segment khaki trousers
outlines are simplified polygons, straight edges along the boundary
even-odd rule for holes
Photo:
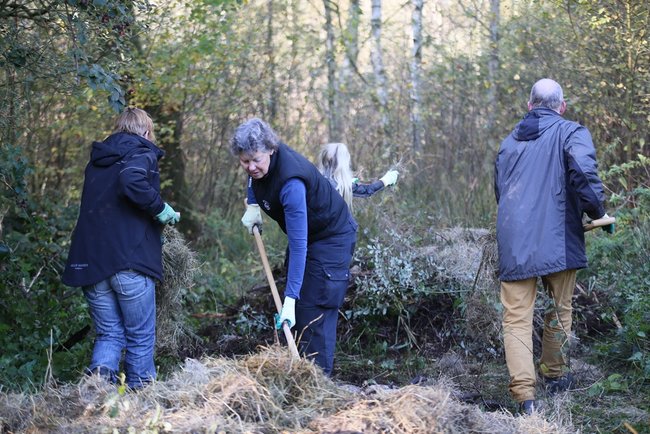
[[[516,402],[535,399],[536,373],[534,361],[532,337],[533,327],[533,315],[536,296],[537,277],[518,281],[501,282],[501,301],[504,307],[503,320],[504,345],[507,365],[510,377],[509,391]],[[545,314],[540,367],[543,375],[552,378],[561,376],[567,369],[567,353],[569,348],[572,322],[572,296],[575,288],[576,270],[566,270],[541,277],[542,283],[552,302]]]

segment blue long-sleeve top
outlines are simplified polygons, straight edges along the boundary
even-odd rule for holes
[[[369,197],[385,188],[384,184],[381,180],[377,180],[371,183],[365,183],[353,182],[352,187],[352,192],[354,197]]]
[[[377,192],[383,190],[385,186],[381,180],[377,180],[371,183],[360,183],[356,177],[352,184],[352,191],[353,197],[358,197],[365,198],[369,197],[373,195]],[[336,190],[338,185],[334,179],[324,174],[325,177]]]
[[[306,188],[304,182],[297,178],[291,178],[285,183],[280,192],[280,200],[283,206],[285,217],[288,242],[288,246],[289,256],[288,260],[287,281],[284,296],[299,299],[304,276],[307,252],[307,239],[308,235],[306,193]],[[248,188],[248,203],[253,204],[257,203],[255,196],[252,190],[251,181],[249,177]]]

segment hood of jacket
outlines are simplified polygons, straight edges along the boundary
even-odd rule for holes
[[[559,113],[547,108],[535,108],[527,113],[522,120],[515,127],[513,134],[514,139],[518,141],[528,141],[537,139],[547,130],[555,124],[563,119]]]
[[[143,137],[130,133],[119,132],[111,135],[101,142],[93,142],[91,152],[90,162],[95,166],[104,167],[109,166],[122,159],[127,155],[140,148],[144,148],[153,151],[159,160],[165,153],[154,144]]]

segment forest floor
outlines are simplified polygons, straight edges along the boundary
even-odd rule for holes
[[[329,379],[308,360],[294,361],[272,328],[252,312],[266,312],[273,305],[267,288],[261,287],[249,292],[245,298],[219,315],[203,316],[198,329],[202,344],[187,348],[183,364],[162,366],[158,381],[140,391],[133,391],[104,382],[98,377],[84,377],[76,384],[61,384],[51,381],[35,394],[0,393],[0,433],[108,433],[125,432],[160,433],[345,433],[351,434],[390,433],[400,434],[425,433],[650,433],[650,391],[647,384],[635,384],[625,372],[601,365],[590,349],[589,326],[584,323],[576,330],[584,336],[572,351],[572,369],[579,383],[572,391],[551,396],[539,386],[538,397],[545,405],[539,413],[526,417],[519,415],[507,392],[508,377],[502,354],[498,351],[480,351],[481,344],[459,334],[447,333],[451,328],[443,326],[455,322],[452,306],[441,303],[420,307],[426,318],[412,318],[414,329],[428,323],[416,337],[418,344],[411,347],[377,343],[397,334],[389,321],[373,331],[373,339],[364,340],[359,330],[352,330],[350,322],[341,319],[335,371]],[[586,303],[577,308],[583,316],[590,303]],[[249,333],[237,333],[243,324],[248,326]],[[593,322],[594,331],[603,325]]]
[[[416,308],[407,320],[389,315],[356,318],[349,313],[361,304],[359,288],[351,284],[339,320],[335,369],[330,379],[308,360],[294,361],[271,324],[274,304],[268,285],[253,288],[231,305],[219,305],[218,312],[194,313],[192,337],[166,356],[164,339],[158,339],[159,379],[139,392],[106,383],[97,377],[83,377],[75,384],[58,384],[53,378],[37,393],[4,393],[0,389],[0,433],[112,433],[116,432],[179,433],[392,433],[610,433],[650,434],[650,387],[648,382],[605,357],[599,345],[616,334],[615,326],[602,321],[598,303],[607,295],[585,290],[579,284],[574,301],[574,343],[570,352],[572,370],[578,382],[574,390],[550,396],[539,383],[536,397],[545,405],[538,414],[523,418],[507,392],[508,375],[499,334],[500,319],[493,302],[477,291],[477,298],[467,294],[460,309],[456,298],[443,291],[419,300]],[[445,251],[445,246],[436,246],[440,269],[451,270],[471,283],[481,270],[474,247],[471,255],[458,253],[466,248]],[[177,337],[173,322],[159,322],[159,331],[172,344]],[[534,354],[540,351],[541,307],[535,311]],[[163,305],[165,312],[180,312],[176,304]],[[281,270],[273,270],[279,287],[283,284]],[[458,258],[472,256],[474,265],[468,266]],[[463,241],[457,234],[440,239]],[[185,325],[187,320],[170,316],[174,320]],[[432,249],[420,252],[429,258]],[[353,274],[364,273],[353,267]]]
[[[482,412],[517,415],[517,406],[510,398],[507,388],[509,379],[502,350],[486,343],[473,342],[471,337],[453,333],[448,325],[458,320],[451,305],[420,306],[423,318],[410,318],[413,325],[429,323],[416,338],[421,343],[416,346],[376,345],[377,335],[385,336],[387,341],[397,334],[397,325],[388,323],[374,330],[374,339],[359,343],[360,330],[356,330],[341,317],[339,328],[339,344],[332,381],[341,386],[361,392],[371,389],[400,390],[414,385],[425,386],[443,383],[452,390],[451,396],[459,402],[474,406]],[[537,397],[544,405],[541,417],[558,424],[547,432],[604,433],[650,433],[650,386],[617,367],[607,365],[592,351],[602,334],[608,332],[597,311],[597,303],[579,288],[574,301],[574,309],[580,319],[573,324],[577,339],[571,350],[571,367],[578,384],[570,391],[554,395],[547,393],[542,383],[538,384]],[[244,336],[224,331],[230,329],[234,318],[241,318],[242,306],[249,312],[262,312],[273,307],[269,286],[254,289],[221,319],[205,321],[199,332],[207,345],[202,349],[207,353],[224,356],[237,356],[253,353],[260,347],[277,344],[283,340],[269,327]],[[535,333],[535,352],[539,354],[541,339]],[[541,328],[540,318],[536,318],[537,330]],[[541,432],[536,426],[531,432]]]
[[[408,319],[408,325],[394,317],[375,318],[372,325],[349,316],[349,307],[356,305],[357,287],[351,284],[339,320],[336,358],[332,380],[338,385],[361,392],[371,389],[401,390],[416,385],[423,387],[443,383],[452,390],[451,396],[457,401],[474,407],[484,413],[517,415],[518,411],[508,392],[508,376],[500,335],[500,315],[493,305],[498,298],[493,282],[486,292],[465,300],[462,314],[454,298],[442,296],[431,297],[417,307],[417,313]],[[650,386],[623,367],[615,365],[596,348],[616,333],[615,326],[602,319],[602,302],[608,295],[592,288],[588,291],[579,282],[574,298],[573,343],[569,354],[571,370],[578,382],[573,390],[553,396],[546,392],[542,382],[538,382],[537,397],[543,405],[542,417],[569,432],[592,433],[650,433]],[[269,286],[260,286],[249,291],[233,306],[224,306],[224,317],[200,322],[199,333],[204,339],[206,353],[224,356],[237,356],[254,353],[260,346],[275,345],[282,340],[269,325],[274,307]],[[481,271],[480,239],[486,236],[484,230],[464,231],[462,235],[453,231],[435,237],[444,241],[421,251],[425,255],[436,254],[438,264],[458,275],[464,273],[465,284],[472,281]],[[535,308],[534,351],[537,359],[540,353],[544,309],[543,300]],[[241,327],[232,327],[233,322],[250,325],[249,333],[241,333]],[[488,265],[480,277],[487,282],[493,272]],[[273,270],[279,287],[283,284],[282,270]],[[353,275],[365,271],[353,268]]]

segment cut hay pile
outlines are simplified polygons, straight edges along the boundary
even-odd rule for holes
[[[198,268],[198,263],[195,252],[191,250],[180,232],[171,226],[166,226],[163,232],[164,242],[162,252],[164,282],[156,286],[156,302],[157,306],[156,327],[156,346],[158,354],[180,355],[181,349],[186,350],[192,347],[198,337],[188,328],[186,319],[184,315],[183,300],[189,289],[193,286],[194,278]]]
[[[465,289],[466,293],[463,297],[465,328],[467,335],[482,346],[496,349],[501,347],[501,313],[496,309],[499,304],[498,256],[495,232],[484,229],[460,228],[456,227],[435,232],[432,245],[420,249],[418,254],[422,256],[429,256],[439,268],[442,277]]]
[[[568,433],[572,431],[556,423],[549,422],[539,415],[526,418],[513,416],[507,413],[484,413],[476,406],[464,404],[452,398],[452,391],[444,385],[426,386],[409,386],[395,390],[388,390],[378,393],[376,397],[359,399],[348,407],[332,415],[315,420],[310,424],[310,428],[317,432],[421,434],[438,433],[498,433],[503,434],[514,433]]]
[[[371,395],[363,392],[353,393],[329,380],[310,361],[293,361],[286,349],[276,346],[261,349],[258,353],[239,359],[210,358],[199,361],[190,359],[167,380],[159,381],[140,391],[120,393],[119,389],[102,381],[99,377],[85,377],[77,385],[49,386],[36,395],[0,394],[0,432],[62,433],[161,432],[186,433],[273,433],[280,432],[303,433],[344,432],[375,433],[452,433],[479,432],[520,433],[572,433],[571,427],[545,420],[539,416],[523,418],[504,413],[483,413],[477,407],[457,402],[446,385],[418,386],[375,392]]]

